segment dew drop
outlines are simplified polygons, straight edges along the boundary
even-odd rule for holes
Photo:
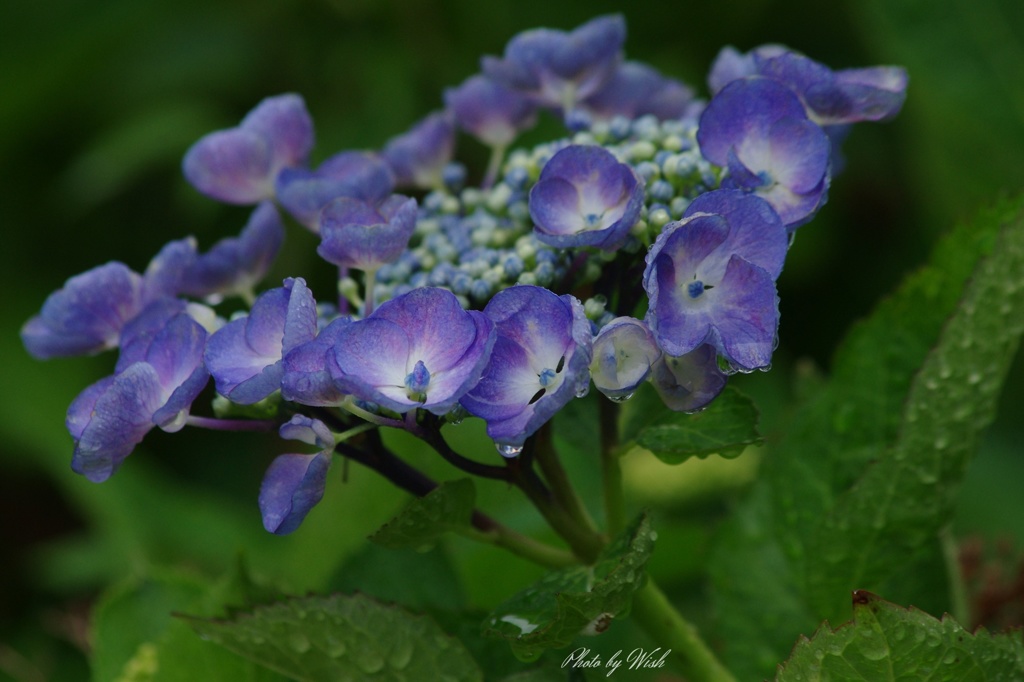
[[[943,663],[947,665],[951,665],[958,662],[958,658],[957,654],[955,650],[951,650],[946,654],[942,660]]]
[[[936,450],[941,450],[946,448],[948,444],[948,440],[944,437],[939,437],[934,441],[934,446]]]
[[[355,657],[355,663],[362,671],[368,674],[375,674],[384,668],[385,663],[382,657],[376,652],[363,650],[359,655]]]
[[[348,649],[344,642],[329,635],[323,647],[325,653],[332,658],[338,658],[344,655]]]
[[[626,401],[633,397],[634,393],[628,393],[628,394],[613,396],[609,396],[609,399],[613,402],[617,403],[621,403]]]
[[[288,638],[288,645],[295,651],[300,654],[306,653],[310,649],[311,645],[309,640],[303,633],[293,633]]]
[[[579,388],[578,388],[575,394],[576,398],[582,398],[588,395],[590,388],[589,383]]]
[[[399,669],[403,669],[410,663],[414,649],[412,642],[405,640],[401,640],[396,643],[394,648],[391,652],[388,659],[388,663],[392,668]]]
[[[980,373],[976,372],[972,372],[968,377],[968,383],[975,385],[981,382],[981,377]]]
[[[510,458],[515,457],[522,453],[524,447],[505,444],[496,444],[497,451],[504,457]]]

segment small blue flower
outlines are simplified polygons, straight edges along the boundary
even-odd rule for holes
[[[396,261],[405,249],[415,229],[417,208],[415,199],[397,195],[393,195],[376,207],[358,199],[342,197],[325,206],[320,217],[321,243],[317,250],[318,254],[328,261],[337,265],[366,270],[374,270],[382,265]]]
[[[284,286],[266,291],[255,302],[249,315],[232,321],[213,334],[207,342],[204,360],[214,378],[219,393],[234,402],[241,404],[254,404],[281,388],[283,371],[282,357],[292,349],[315,338],[317,326],[315,301],[302,278],[285,280]]]
[[[593,343],[593,357],[590,368],[595,387],[603,394],[614,399],[631,395],[650,374],[652,365],[661,357],[661,353],[649,328],[642,321],[629,317],[619,317],[613,319],[600,330]]]
[[[520,33],[507,43],[503,58],[485,57],[481,60],[482,71],[490,78],[530,97],[540,105],[560,110],[565,114],[571,112],[578,102],[593,94],[607,82],[621,61],[626,32],[625,22],[619,14],[595,18],[570,32],[540,28]]]
[[[339,391],[401,413],[421,408],[441,416],[449,411],[469,389],[476,384],[487,361],[495,338],[494,325],[482,312],[463,310],[455,295],[446,289],[420,288],[385,302],[368,317],[340,327],[335,338],[334,350],[327,355],[327,367]]]
[[[589,321],[585,316],[582,304],[574,297],[567,295],[559,296],[541,287],[521,285],[505,289],[496,294],[483,311],[495,323],[497,335],[489,362],[478,384],[462,398],[461,404],[470,413],[487,421],[487,433],[499,445],[519,447],[562,407],[588,388],[592,341]]]
[[[743,55],[731,47],[724,48],[717,57],[709,75],[709,85],[715,94],[732,81],[749,76],[762,76],[777,81],[794,91],[806,108],[808,117],[819,125],[830,126],[866,121],[888,120],[899,112],[905,100],[908,81],[906,70],[900,67],[883,66],[835,71],[799,53],[780,45],[763,45]]]
[[[300,168],[285,169],[277,176],[276,191],[278,201],[297,221],[315,233],[320,232],[319,215],[321,210],[334,199],[344,197],[360,199],[375,206],[391,195],[395,185],[395,178],[389,164],[378,155],[356,151],[347,151],[330,157],[315,170]]]
[[[704,344],[681,356],[662,355],[652,366],[650,381],[667,407],[675,411],[684,412],[694,412],[702,409],[721,393],[727,383],[727,376],[719,369],[715,348],[708,344]]]
[[[446,111],[439,111],[429,115],[416,124],[407,132],[390,139],[386,144],[382,153],[392,170],[398,187],[425,189],[438,189],[444,187],[444,169],[452,159],[455,141],[455,129],[451,114]]]
[[[620,116],[630,120],[646,115],[652,115],[661,120],[680,118],[687,113],[694,99],[693,90],[679,81],[665,77],[650,65],[631,61],[620,64],[607,82],[597,91],[585,99],[580,106],[587,111],[596,119],[610,121]]]
[[[644,184],[629,166],[618,161],[613,154],[602,147],[594,145],[571,145],[557,152],[544,167],[529,196],[529,210],[535,224],[535,234],[540,241],[556,247],[593,246],[613,251],[622,245],[639,216],[644,196]]]
[[[207,134],[189,149],[183,160],[183,171],[186,179],[202,193],[226,203],[241,204],[254,204],[274,197],[274,186],[277,175],[282,169],[304,165],[314,142],[313,124],[302,98],[293,93],[265,99],[245,117],[238,127]]]
[[[774,282],[782,268],[788,243],[787,233],[778,217],[768,204],[759,198],[736,190],[718,190],[700,196],[691,203],[682,220],[667,224],[648,254],[643,284],[650,301],[646,321],[662,350],[669,355],[682,356],[707,342],[736,367],[750,369],[768,366],[773,351],[778,322],[777,296]]]
[[[829,182],[830,143],[827,135],[806,117],[803,106],[792,91],[775,81],[761,77],[749,77],[731,82],[711,100],[701,117],[697,137],[703,156],[712,163],[728,168],[729,175],[722,185],[753,192],[767,200],[791,230],[809,220],[825,201]]]
[[[447,90],[444,95],[446,107],[453,113],[456,124],[488,146],[503,148],[509,145],[521,131],[531,128],[536,124],[536,105],[518,92],[509,89],[482,75],[475,75],[466,80],[457,88]]]
[[[284,239],[284,228],[279,213],[271,202],[262,202],[252,213],[246,225],[238,237],[231,237],[220,240],[206,253],[198,255],[189,265],[182,278],[182,293],[192,296],[218,300],[231,295],[252,296],[255,287],[267,273]]]
[[[279,431],[281,438],[305,442],[321,449],[313,454],[287,454],[276,457],[266,471],[260,488],[259,503],[265,529],[271,533],[282,535],[290,533],[297,529],[312,508],[322,499],[335,445],[333,435],[322,422],[302,415],[294,415],[290,421],[282,425]]]
[[[182,427],[191,404],[208,382],[209,376],[202,360],[206,334],[204,329],[184,311],[185,303],[169,299],[163,299],[153,303],[124,328],[122,352],[114,374],[88,387],[72,402],[67,414],[66,425],[75,442],[71,469],[94,482],[101,482],[110,477],[152,428],[159,427],[167,431],[176,431]]]

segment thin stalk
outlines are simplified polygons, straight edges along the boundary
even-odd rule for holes
[[[520,458],[508,461],[510,472],[510,481],[523,491],[552,528],[570,547],[573,553],[582,563],[591,564],[596,560],[605,544],[601,536],[584,527],[561,506],[532,467],[532,457]]]
[[[222,431],[257,431],[266,432],[275,430],[278,426],[277,422],[272,420],[228,419],[222,419],[189,415],[185,421],[185,425],[196,427]]]
[[[634,594],[631,616],[657,643],[671,652],[672,659],[686,679],[696,682],[736,682],[734,677],[717,658],[700,636],[695,627],[677,611],[652,579],[648,578],[646,585]]]
[[[948,525],[940,531],[939,536],[942,552],[947,571],[947,579],[949,584],[951,613],[957,621],[966,627],[971,618],[971,614],[960,562],[958,548],[951,529]]]
[[[578,564],[578,560],[572,553],[536,540],[511,529],[478,512],[474,512],[473,527],[465,529],[460,533],[471,539],[501,547],[522,558],[548,568],[560,568]]]
[[[553,443],[552,431],[550,422],[540,428],[535,438],[535,448],[536,460],[551,490],[555,502],[565,510],[572,519],[586,531],[595,535],[599,533],[597,527],[571,482],[559,459]]]
[[[367,317],[373,312],[375,304],[375,288],[377,268],[365,270],[364,289],[364,303],[363,318]]]
[[[622,475],[618,451],[618,405],[609,400],[599,399],[600,419],[602,480],[607,532],[612,538],[624,530],[626,521],[625,506],[622,485]]]
[[[491,148],[491,153],[485,175],[481,184],[481,189],[490,189],[495,183],[508,145],[496,145]]]
[[[454,451],[444,438],[440,431],[440,421],[436,416],[427,414],[424,419],[422,425],[416,425],[408,430],[428,444],[449,463],[465,472],[484,478],[503,481],[509,481],[509,471],[506,467],[490,465],[472,460]]]
[[[338,309],[339,315],[343,316],[349,314],[349,302],[346,296],[339,291]],[[340,284],[348,275],[348,266],[338,266],[338,274],[339,290],[340,288]]]

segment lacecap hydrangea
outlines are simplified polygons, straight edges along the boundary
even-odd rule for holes
[[[500,56],[483,57],[480,71],[444,92],[440,108],[375,149],[343,150],[311,168],[315,128],[301,96],[289,93],[264,99],[234,127],[208,134],[185,152],[183,174],[198,191],[216,200],[255,207],[244,230],[203,252],[192,237],[169,243],[140,274],[116,260],[70,278],[21,329],[28,353],[41,359],[118,350],[114,373],[84,390],[67,411],[67,426],[74,442],[72,469],[98,483],[115,473],[152,427],[264,431],[309,444],[314,452],[282,454],[269,465],[258,499],[266,529],[291,533],[321,497],[334,454],[363,463],[420,495],[424,484],[382,444],[380,428],[404,429],[468,472],[492,476],[505,458],[519,457],[556,413],[594,386],[609,399],[621,403],[648,381],[673,411],[701,411],[722,391],[731,373],[769,368],[779,331],[777,282],[794,232],[823,208],[839,157],[838,144],[850,123],[890,119],[903,105],[908,77],[902,69],[888,66],[834,71],[789,48],[770,44],[744,53],[725,47],[711,68],[707,101],[688,86],[624,56],[626,25],[620,15],[598,17],[572,31],[534,29],[513,37]],[[262,283],[288,229],[310,230],[320,241],[317,252],[338,277],[338,291],[312,292],[299,272],[283,282]],[[446,445],[441,424],[481,418],[501,457],[492,463],[464,458]],[[529,148],[513,148],[517,135],[551,115],[566,126],[564,137]],[[458,144],[484,144],[493,156],[478,178],[454,157]],[[227,299],[239,299],[247,310],[227,316]]]

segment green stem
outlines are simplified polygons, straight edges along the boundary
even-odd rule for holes
[[[474,527],[463,529],[460,534],[470,539],[500,547],[524,559],[548,568],[559,568],[579,564],[577,558],[571,553],[519,533],[487,517],[478,520],[477,516],[483,516],[476,513],[474,517]]]
[[[693,682],[736,682],[734,677],[717,658],[700,636],[695,627],[681,616],[652,579],[648,578],[646,585],[634,594],[631,616],[658,644],[671,651],[672,660],[676,663],[687,679]]]
[[[523,491],[552,528],[570,547],[573,553],[582,563],[591,564],[596,560],[605,544],[603,538],[583,527],[559,504],[532,467],[532,458],[520,456],[514,460],[509,460],[510,473],[509,480]]]
[[[496,145],[491,148],[491,153],[485,175],[481,185],[482,189],[487,189],[491,188],[496,180],[499,173],[506,149],[506,145]]]
[[[608,536],[615,537],[624,530],[626,521],[624,497],[622,487],[622,475],[618,451],[618,405],[609,400],[601,399],[599,419],[600,423],[602,478],[607,530]]]
[[[550,487],[555,502],[564,509],[577,525],[581,527],[584,531],[596,535],[600,534],[597,527],[582,501],[577,493],[559,459],[553,443],[551,426],[549,422],[540,428],[536,436],[536,460],[540,467],[545,479]]]
[[[939,537],[946,567],[950,593],[950,609],[953,616],[957,621],[967,627],[971,619],[970,609],[959,558],[959,553],[955,538],[949,525],[940,530]]]

